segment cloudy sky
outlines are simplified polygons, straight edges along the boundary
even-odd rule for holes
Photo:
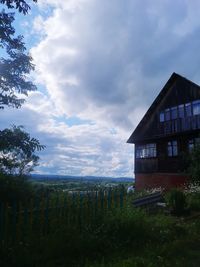
[[[176,72],[200,84],[200,0],[153,0],[64,0],[38,0],[38,4],[33,6],[30,14],[26,16],[18,15],[16,23],[17,33],[24,35],[27,47],[30,49],[36,68],[31,77],[38,86],[38,91],[30,94],[24,106],[20,110],[6,108],[1,114],[1,127],[8,127],[12,124],[24,125],[26,130],[41,141],[47,147],[40,155],[40,166],[36,168],[36,173],[72,175],[125,176],[133,176],[134,167],[133,162],[133,145],[125,143],[137,124],[172,73]]]

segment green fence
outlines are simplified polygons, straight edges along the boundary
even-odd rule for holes
[[[25,242],[35,235],[39,238],[57,231],[55,229],[61,225],[76,227],[78,231],[82,231],[82,226],[91,224],[101,216],[105,216],[109,212],[117,208],[124,208],[126,204],[126,195],[124,190],[110,190],[102,191],[71,193],[54,193],[41,198],[35,198],[24,204],[15,202],[11,205],[6,203],[0,203],[0,244],[6,246],[14,243]]]

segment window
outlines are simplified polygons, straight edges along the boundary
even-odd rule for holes
[[[136,153],[135,151],[136,155],[136,158],[144,158],[144,147],[143,146],[139,146],[137,147],[136,148]]]
[[[194,101],[192,102],[193,108],[193,115],[197,115],[200,114],[200,100],[196,100],[198,101]]]
[[[151,144],[147,144],[146,147],[146,157],[156,157],[156,144],[152,143]]]
[[[183,118],[190,117],[194,115],[200,115],[200,100],[195,100],[195,101],[184,104],[180,104],[180,105],[165,109],[164,111],[160,112],[160,117],[159,115],[160,122],[170,121],[171,120],[175,120],[179,118]]]
[[[160,115],[160,122],[164,122],[164,112],[161,112]]]
[[[183,105],[179,105],[178,108],[178,114],[179,118],[184,118],[184,105],[182,104]]]
[[[165,109],[165,121],[166,121],[170,120],[170,109],[168,108],[169,109]]]
[[[136,146],[136,158],[149,158],[156,157],[156,144],[154,143],[149,143],[151,144],[139,145],[141,146]]]
[[[177,141],[173,140],[174,141],[169,141],[167,145],[167,155],[170,157],[177,156],[178,154],[178,152]]]
[[[187,103],[186,105],[185,103],[185,109],[186,115],[187,117],[192,116],[192,112],[191,103]]]
[[[178,116],[177,107],[172,107],[171,110],[171,119],[177,119]]]

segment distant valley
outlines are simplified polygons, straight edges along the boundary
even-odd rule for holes
[[[121,177],[117,178],[113,177],[88,176],[71,176],[65,175],[67,176],[55,175],[49,175],[33,174],[30,176],[30,180],[35,184],[39,186],[43,186],[51,190],[62,191],[86,191],[104,189],[118,186],[122,186],[126,188],[134,183],[134,178],[126,177]]]

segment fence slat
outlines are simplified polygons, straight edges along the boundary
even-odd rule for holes
[[[13,202],[11,206],[9,206],[4,203],[0,203],[0,244],[7,245],[9,242],[14,243],[24,241],[36,236],[39,238],[53,232],[58,224],[66,225],[77,227],[78,231],[82,231],[84,225],[90,225],[100,218],[107,215],[105,214],[117,208],[125,208],[126,196],[124,190],[113,190],[110,188],[104,191],[102,190],[84,193],[81,192],[77,193],[73,192],[72,194],[66,193],[62,194],[50,195],[47,194],[44,199],[36,198],[31,200],[23,207],[21,203]]]
[[[15,243],[16,241],[16,231],[17,215],[17,206],[15,200],[12,204],[12,208],[11,206],[12,209],[11,213],[12,219],[12,231],[11,229],[12,237],[12,243]]]

